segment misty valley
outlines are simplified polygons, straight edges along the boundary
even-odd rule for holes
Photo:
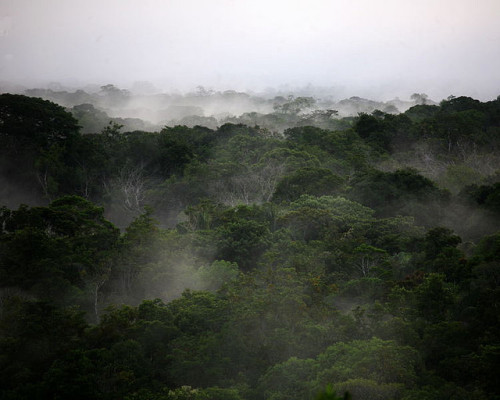
[[[42,399],[103,400],[443,400],[500,400],[498,373],[500,356],[500,97],[487,102],[459,95],[436,102],[423,93],[415,93],[407,100],[377,101],[356,97],[339,100],[318,88],[247,93],[231,90],[220,92],[201,87],[190,93],[157,93],[145,81],[129,91],[110,84],[73,90],[54,85],[49,89],[20,89],[0,96],[0,398],[7,400]]]

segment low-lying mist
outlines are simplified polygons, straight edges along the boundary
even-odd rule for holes
[[[403,112],[415,104],[436,104],[425,95],[413,94],[409,100],[394,99],[386,101],[367,99],[356,96],[342,99],[341,95],[346,93],[345,89],[314,87],[271,89],[261,92],[244,92],[232,90],[217,91],[199,85],[194,91],[164,93],[147,82],[137,82],[128,89],[123,89],[111,84],[101,85],[87,85],[80,88],[64,86],[58,83],[52,83],[45,87],[29,89],[20,86],[0,85],[0,92],[18,93],[50,100],[67,108],[79,119],[83,127],[83,133],[96,133],[101,131],[111,119],[124,126],[126,130],[156,131],[164,126],[185,125],[191,127],[197,125],[207,126],[213,129],[227,122],[251,124],[254,122],[265,123],[263,116],[279,113],[289,114],[294,113],[306,119],[315,118],[330,110],[336,110],[332,118],[355,116],[361,113],[370,113],[376,110],[392,113]],[[295,105],[288,110],[279,107],[298,99],[310,99],[309,103]],[[283,131],[283,127],[275,123],[269,126]]]

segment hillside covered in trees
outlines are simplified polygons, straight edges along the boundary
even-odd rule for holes
[[[468,97],[451,97],[436,105],[417,94],[412,106],[400,114],[394,104],[348,116],[306,97],[282,97],[254,112],[231,117],[156,128],[144,122],[106,119],[106,125],[91,125],[97,109],[84,98],[64,107],[38,97],[2,93],[0,105],[0,398],[8,400],[28,399],[177,400],[311,400],[329,384],[339,393],[349,392],[354,400],[500,399],[497,373],[500,357],[500,99],[483,103]],[[133,122],[142,130],[122,129]],[[123,96],[108,86],[108,96]],[[181,117],[186,110],[170,109]],[[351,108],[361,99],[351,99]]]

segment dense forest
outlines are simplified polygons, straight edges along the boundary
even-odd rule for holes
[[[188,118],[191,110],[175,108],[180,124],[162,125],[112,118],[83,91],[64,94],[75,99],[71,104],[42,99],[40,91],[0,95],[0,396],[4,400],[42,399],[151,400],[286,400],[327,399],[348,392],[354,400],[486,400],[499,399],[500,327],[500,98],[487,102],[452,96],[438,104],[417,93],[407,105],[368,103],[358,98],[335,104],[323,104],[309,96],[285,96],[261,103],[257,111],[234,116]],[[118,102],[126,93],[108,85],[101,100]],[[244,96],[233,92],[224,94],[228,103]],[[199,93],[200,102],[216,95]],[[355,113],[338,112],[343,105]]]

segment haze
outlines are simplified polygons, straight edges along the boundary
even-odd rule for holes
[[[75,86],[112,83],[121,87],[131,87],[136,81],[150,81],[159,90],[189,90],[199,85],[219,90],[227,89],[261,91],[271,87],[328,87],[342,94],[388,98],[399,96],[408,98],[412,92],[425,92],[433,99],[441,99],[451,95],[467,95],[483,100],[495,98],[500,92],[500,2],[496,0],[345,0],[248,0],[105,0],[0,0],[0,80],[3,84],[20,84],[32,87],[54,82]]]

